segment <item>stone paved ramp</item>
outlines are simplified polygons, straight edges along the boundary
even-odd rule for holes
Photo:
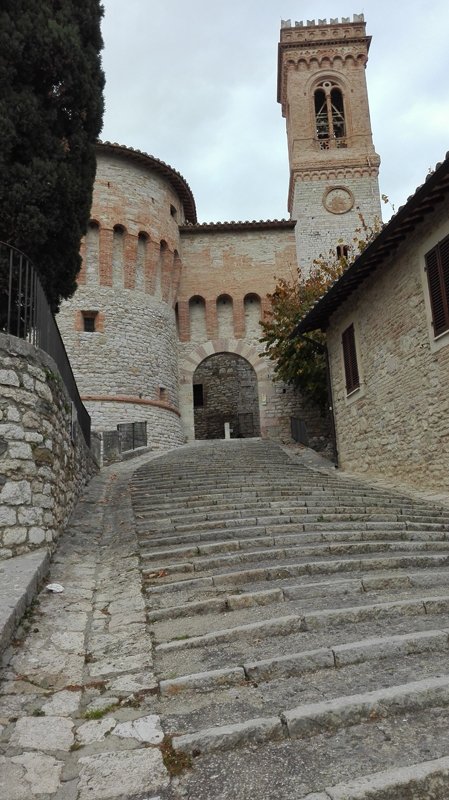
[[[196,444],[154,459],[144,458],[101,471],[80,503],[54,557],[49,580],[63,584],[63,594],[41,592],[5,655],[0,685],[0,800],[290,800],[447,800],[449,796],[449,510],[384,489],[374,489],[324,469],[309,469],[312,459],[293,458],[275,445],[252,440]]]
[[[51,567],[50,580],[64,585],[64,593],[50,594],[42,590],[31,610],[26,613],[12,646],[4,653],[4,666],[0,675],[0,799],[8,800],[157,800],[159,791],[168,785],[169,777],[163,763],[161,745],[163,737],[157,712],[156,684],[152,668],[151,640],[147,628],[128,483],[136,466],[127,464],[115,470],[107,469],[94,479],[77,507],[71,523],[63,535]]]

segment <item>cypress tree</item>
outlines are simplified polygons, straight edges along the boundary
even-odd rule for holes
[[[20,249],[33,260],[39,272],[52,309],[56,312],[62,298],[69,298],[76,289],[76,276],[80,267],[79,245],[88,225],[95,174],[95,143],[102,127],[104,75],[101,66],[102,40],[100,26],[103,9],[99,0],[2,0],[0,11],[0,239]]]

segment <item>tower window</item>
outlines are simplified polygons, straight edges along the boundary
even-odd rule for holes
[[[329,81],[325,81],[315,90],[314,99],[316,136],[319,143],[320,149],[329,149],[333,147],[346,147],[346,131],[344,105],[343,95],[340,89],[334,84]]]
[[[96,311],[82,311],[83,331],[86,332],[96,332],[96,320],[98,312]]]

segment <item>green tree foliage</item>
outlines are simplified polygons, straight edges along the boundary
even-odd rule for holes
[[[311,270],[305,276],[300,269],[289,279],[279,279],[273,293],[268,295],[271,309],[267,319],[261,323],[263,334],[260,341],[265,344],[265,354],[275,362],[275,378],[296,387],[324,413],[327,401],[326,361],[324,349],[325,335],[316,330],[311,337],[303,338],[291,336],[296,326],[314,304],[381,230],[382,225],[380,221],[375,221],[372,227],[368,225],[359,213],[360,224],[344,257],[338,258],[334,251],[330,251],[327,258],[321,257],[313,262]]]
[[[71,296],[76,288],[76,276],[80,267],[79,245],[88,225],[96,167],[95,143],[102,127],[104,77],[101,65],[102,40],[100,26],[103,10],[99,0],[2,0],[0,11],[0,239],[22,250],[33,260],[41,275],[44,288],[53,310],[57,311],[61,299]]]

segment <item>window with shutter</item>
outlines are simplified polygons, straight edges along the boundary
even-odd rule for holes
[[[342,342],[345,374],[347,395],[359,387],[360,384],[354,333],[354,325],[352,324],[342,333]]]
[[[425,256],[426,268],[429,288],[429,292],[432,315],[432,322],[435,337],[449,330],[449,236],[440,242],[430,251]]]

